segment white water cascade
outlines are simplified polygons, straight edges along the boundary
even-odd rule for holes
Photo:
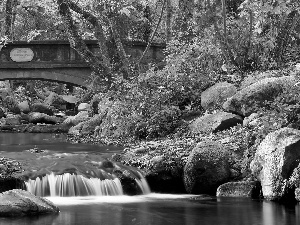
[[[37,196],[49,196],[54,197],[58,196],[62,197],[71,196],[108,196],[123,195],[123,191],[121,183],[118,178],[110,179],[106,179],[102,180],[98,178],[87,178],[82,175],[78,175],[66,173],[60,175],[56,175],[53,173],[45,175],[41,178],[37,177],[36,179],[30,179],[25,182],[26,190]],[[141,175],[141,179],[134,179],[144,195],[150,193],[150,189],[145,179]]]
[[[37,177],[37,178],[33,180],[29,179],[29,180],[25,182],[26,188],[29,192],[38,196],[53,196],[51,197],[60,196],[86,196],[93,195],[97,196],[118,195],[122,195],[123,192],[120,180],[118,178],[112,179],[107,179],[101,180],[98,178],[87,178],[81,175],[76,175],[68,173],[65,173],[61,175],[56,175],[52,173],[41,178]]]
[[[146,180],[139,171],[138,173],[140,177],[140,179],[135,179],[135,180],[137,184],[141,190],[143,194],[150,194],[151,192],[150,188]]]

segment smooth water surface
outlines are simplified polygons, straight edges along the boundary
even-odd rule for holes
[[[60,209],[60,213],[56,215],[48,215],[32,217],[16,218],[0,218],[0,225],[131,225],[198,225],[300,225],[300,205],[285,206],[277,203],[266,201],[254,201],[250,199],[240,198],[219,198],[204,196],[176,195],[155,194],[135,196],[69,197],[49,197]],[[6,134],[0,134],[0,155],[6,155],[15,154],[34,147],[59,152],[75,153],[80,152],[100,154],[100,156],[122,151],[122,149],[117,147],[98,146],[83,144],[71,144],[66,142],[64,135],[40,134]]]
[[[15,225],[39,225],[43,224],[48,225],[105,225],[182,225],[295,225],[300,224],[300,209],[299,205],[289,207],[266,201],[253,201],[249,199],[233,198],[220,198],[194,197],[182,195],[171,195],[152,194],[143,196],[120,196],[88,197],[82,198],[78,197],[66,198],[48,198],[59,206],[61,212],[57,215],[46,215],[46,216],[6,219],[0,218],[0,224]]]
[[[68,143],[66,139],[66,134],[58,134],[42,133],[44,134],[36,133],[0,133],[0,151],[11,152],[19,152],[37,147],[42,150],[47,150],[59,152],[74,153],[81,152],[85,152],[101,154],[106,154],[120,153],[123,148],[114,146],[101,146],[81,143],[77,144]]]

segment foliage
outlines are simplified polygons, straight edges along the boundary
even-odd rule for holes
[[[22,171],[20,163],[14,160],[2,157],[0,159],[0,178],[4,178],[13,176],[14,174]]]
[[[251,12],[253,19],[253,36],[252,40],[254,48],[253,51],[258,51],[261,68],[278,68],[284,61],[284,55],[286,54],[286,50],[292,46],[295,46],[296,43],[291,41],[294,39],[297,32],[296,28],[299,24],[299,10],[300,8],[299,1],[286,1],[282,0],[270,1],[269,0],[265,1],[249,0],[251,1],[245,1],[241,6],[241,15],[243,16],[247,15]]]
[[[219,79],[218,70],[222,63],[219,49],[214,47],[213,43],[208,38],[210,34],[208,32],[203,39],[199,37],[195,38],[190,42],[180,42],[176,40],[169,42],[167,46],[166,53],[168,54],[164,68],[159,69],[154,65],[144,73],[137,74],[137,78],[127,79],[117,78],[114,82],[113,87],[108,93],[104,94],[109,98],[114,98],[116,102],[122,102],[117,109],[112,110],[114,113],[126,110],[126,115],[123,119],[127,121],[129,118],[135,126],[131,128],[126,128],[122,125],[122,130],[126,130],[137,138],[152,138],[165,136],[176,130],[182,123],[181,117],[184,110],[201,110],[200,101],[200,93]],[[118,114],[122,117],[123,113]],[[138,115],[132,117],[129,115]]]
[[[127,165],[134,166],[144,170],[146,173],[159,172],[162,170],[167,171],[176,176],[182,176],[183,168],[187,160],[189,154],[195,145],[195,140],[188,138],[182,139],[184,138],[176,139],[171,140],[166,140],[154,141],[145,143],[141,142],[139,146],[131,146],[131,149],[125,149],[126,153],[122,155],[116,155],[112,157]]]

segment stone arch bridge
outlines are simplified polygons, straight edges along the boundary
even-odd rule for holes
[[[23,41],[17,41],[8,44],[1,49],[0,54],[0,80],[16,80],[25,79],[29,80],[33,79],[53,81],[71,84],[77,86],[87,86],[86,81],[91,72],[91,70],[85,61],[83,61],[80,56],[75,50],[71,48],[68,41],[56,41],[33,41],[29,42]],[[153,44],[150,48],[142,63],[145,65],[152,62],[161,63],[164,58],[163,52],[164,46],[163,44]],[[130,57],[131,61],[140,56],[146,47],[146,43],[140,42],[125,42],[124,47],[126,52]],[[90,40],[85,42],[90,50],[95,53],[99,52],[99,48],[96,41]]]

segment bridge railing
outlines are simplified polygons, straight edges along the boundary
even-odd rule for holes
[[[58,68],[65,67],[63,68],[73,67],[71,68],[81,67],[85,68],[88,67],[87,63],[83,61],[79,54],[75,50],[71,48],[68,41],[63,41],[52,40],[48,41],[33,41],[29,42],[23,41],[18,41],[8,44],[1,49],[0,54],[0,68]],[[161,62],[164,57],[162,50],[165,46],[162,44],[153,44],[144,59],[144,63],[155,62]],[[146,47],[146,43],[140,42],[125,42],[125,50],[132,60],[136,59],[140,56]],[[88,40],[86,43],[89,49],[96,54],[100,51],[96,41],[92,40]]]

